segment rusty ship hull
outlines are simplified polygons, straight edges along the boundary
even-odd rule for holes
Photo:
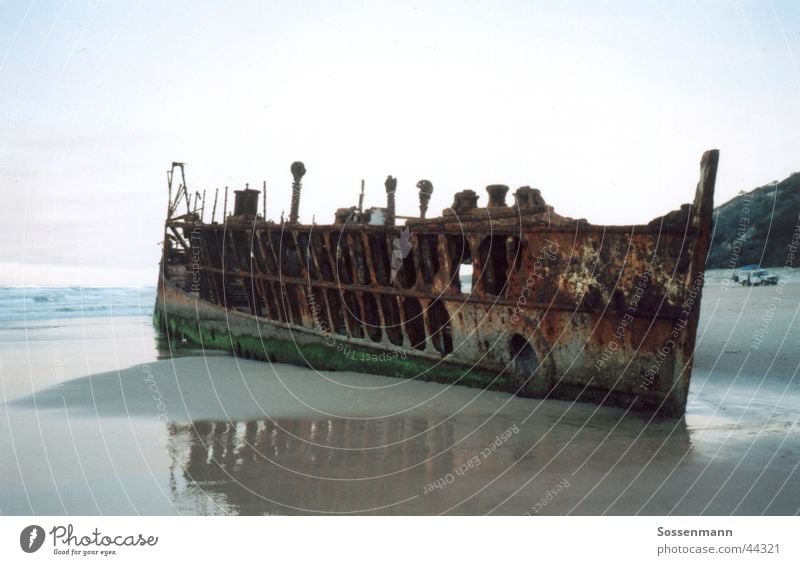
[[[693,203],[640,226],[601,226],[559,216],[542,199],[538,189],[520,188],[512,205],[504,204],[506,186],[491,186],[487,208],[479,208],[472,190],[457,194],[453,206],[436,219],[424,217],[431,186],[420,183],[421,216],[394,226],[394,186],[387,181],[389,204],[379,225],[352,208],[330,225],[304,225],[297,222],[301,175],[296,174],[290,220],[272,223],[257,213],[258,190],[237,191],[236,210],[221,222],[203,221],[202,209],[176,216],[179,198],[190,200],[184,181],[169,206],[154,318],[171,345],[187,342],[206,349],[223,349],[245,358],[305,366],[320,370],[347,370],[495,389],[529,397],[584,401],[676,416],[684,414],[690,381],[706,259],[712,228],[713,194],[718,158],[717,150],[704,154]],[[471,275],[462,274],[463,264],[473,267]]]

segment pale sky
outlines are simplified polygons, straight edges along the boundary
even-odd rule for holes
[[[107,2],[95,0],[66,2],[3,1],[0,10],[0,284],[155,284],[167,195],[165,172],[173,160],[186,161],[189,187],[193,190],[268,185],[268,216],[276,220],[290,206],[290,162],[303,159],[307,169],[301,201],[301,220],[330,223],[336,208],[356,204],[360,179],[366,179],[366,206],[384,206],[383,181],[388,173],[398,177],[398,213],[417,214],[417,181],[426,177],[435,185],[430,211],[437,214],[451,203],[453,192],[471,187],[486,201],[485,185],[536,186],[559,213],[597,223],[644,223],[692,199],[701,152],[714,147],[722,150],[715,203],[800,170],[800,3],[796,1],[519,2],[342,2]]]

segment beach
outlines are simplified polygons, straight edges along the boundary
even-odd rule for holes
[[[800,388],[798,384],[800,284],[792,274],[779,286],[758,288],[734,286],[719,273],[710,273],[704,290],[690,395],[685,419],[667,419],[588,404],[518,398],[505,393],[349,372],[318,372],[313,369],[251,361],[216,352],[161,350],[148,310],[150,294],[140,294],[141,308],[59,319],[58,312],[0,321],[0,367],[2,383],[0,474],[6,479],[0,491],[0,512],[5,515],[173,515],[349,514],[652,515],[795,515],[800,509]]]

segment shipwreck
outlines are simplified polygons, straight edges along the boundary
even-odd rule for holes
[[[172,348],[187,342],[206,349],[224,349],[244,358],[300,365],[320,370],[348,370],[495,389],[530,397],[585,401],[677,416],[684,414],[691,375],[706,257],[709,250],[718,150],[704,153],[693,202],[642,225],[606,226],[560,216],[546,203],[538,189],[521,186],[508,204],[508,185],[488,185],[486,206],[478,206],[479,195],[471,189],[455,193],[452,206],[435,218],[426,213],[434,185],[426,180],[418,181],[419,217],[398,216],[395,210],[397,178],[385,179],[386,207],[363,210],[361,205],[336,210],[333,224],[300,224],[299,211],[305,165],[292,163],[292,197],[289,218],[272,221],[266,218],[266,188],[235,190],[232,210],[228,210],[228,191],[215,193],[211,214],[206,213],[206,194],[187,190],[183,163],[173,163],[168,175],[169,198],[154,318]],[[221,199],[221,220],[214,219]]]

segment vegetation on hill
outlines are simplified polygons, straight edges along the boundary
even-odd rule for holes
[[[787,255],[787,248],[800,221],[800,173],[795,173],[782,181],[776,181],[748,192],[743,192],[714,210],[715,230],[706,268],[736,268],[751,264],[759,264],[765,267],[785,266]]]

